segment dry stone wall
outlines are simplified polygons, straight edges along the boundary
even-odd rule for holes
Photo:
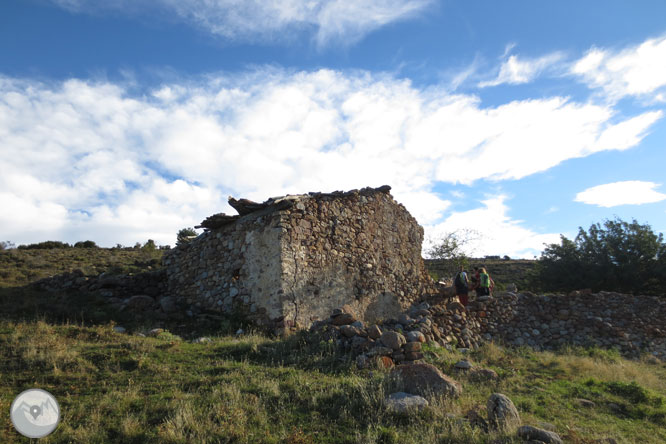
[[[399,313],[424,295],[435,291],[421,258],[423,230],[403,206],[394,201],[389,193],[390,187],[385,186],[376,189],[368,188],[346,192],[318,193],[270,199],[262,204],[233,199],[229,202],[239,207],[240,216],[217,215],[207,219],[209,230],[190,243],[177,247],[165,255],[169,292],[183,304],[230,313],[241,313],[258,324],[276,328],[306,327],[316,320],[327,318],[333,309],[346,304],[362,319],[370,321]]]

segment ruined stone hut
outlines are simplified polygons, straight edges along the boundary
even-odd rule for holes
[[[206,231],[195,239],[170,251],[165,258],[168,290],[184,305],[195,305],[201,308],[244,315],[259,325],[271,328],[307,327],[316,320],[327,318],[333,309],[347,304],[359,319],[370,321],[394,316],[434,289],[421,257],[423,229],[404,207],[392,198],[389,186],[344,192],[313,193],[272,198],[262,203],[230,198],[228,203],[238,211],[239,215],[216,214],[203,221],[200,226]]]

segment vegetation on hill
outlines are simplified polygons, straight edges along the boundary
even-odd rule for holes
[[[13,249],[0,251],[0,287],[9,287],[22,286],[34,281],[50,276],[79,269],[83,271],[85,275],[95,275],[105,272],[116,274],[133,273],[150,270],[160,266],[164,251],[159,249],[131,248],[69,248],[32,249]]]

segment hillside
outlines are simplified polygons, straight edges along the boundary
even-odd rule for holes
[[[199,320],[170,323],[149,318],[136,319],[123,312],[105,312],[92,295],[41,292],[14,286],[53,273],[79,268],[88,274],[110,271],[136,272],[153,268],[160,252],[67,249],[1,252],[0,311],[0,409],[8,412],[12,398],[24,389],[36,387],[50,391],[59,401],[64,417],[53,435],[42,441],[49,443],[408,443],[520,443],[514,426],[502,431],[487,427],[487,400],[492,393],[504,393],[516,406],[521,423],[555,431],[567,443],[657,443],[666,441],[666,365],[648,354],[636,360],[623,359],[617,352],[594,348],[566,347],[556,352],[542,352],[490,343],[472,351],[423,343],[423,360],[461,383],[463,393],[458,399],[430,398],[428,406],[420,411],[402,415],[388,410],[383,399],[397,389],[379,360],[366,370],[358,367],[354,358],[326,335],[301,332],[286,338],[269,337],[249,330],[237,335],[238,320],[217,316],[204,326]],[[475,369],[493,370],[498,378],[484,381],[455,366],[463,359]],[[30,442],[16,433],[8,420],[0,429],[0,443]],[[503,275],[500,260],[495,276],[516,276],[532,262],[507,264]]]
[[[79,269],[86,275],[95,275],[105,272],[117,274],[132,273],[151,270],[160,266],[163,250],[100,248],[59,248],[55,249],[41,249],[29,250],[13,249],[0,251],[0,287],[22,286],[46,277]]]

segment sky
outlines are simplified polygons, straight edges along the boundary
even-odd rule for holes
[[[152,239],[157,243],[174,245],[178,229],[194,226],[213,213],[236,214],[227,204],[228,195],[262,201],[274,196],[391,185],[393,195],[425,228],[426,248],[450,232],[474,232],[467,254],[533,258],[562,235],[573,239],[579,228],[617,218],[649,224],[655,232],[666,232],[666,3],[662,0],[618,1],[438,0],[104,0],[2,0],[0,10],[0,240],[23,244],[52,240],[71,242],[92,239],[101,246],[130,245]]]

